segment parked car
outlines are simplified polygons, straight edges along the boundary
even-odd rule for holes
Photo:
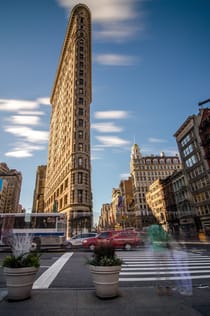
[[[138,246],[143,243],[138,234],[134,231],[126,230],[122,230],[124,231],[109,231],[103,232],[97,235],[96,237],[92,238],[85,239],[82,244],[85,249],[88,249],[92,251],[94,250],[96,246],[103,245],[108,245],[106,244],[112,245],[117,249],[121,249],[130,250],[130,249]]]
[[[78,234],[74,236],[69,239],[68,239],[64,242],[64,246],[67,248],[81,247],[82,245],[83,240],[84,240],[95,237],[96,235],[97,237],[97,233],[91,232],[87,232],[89,233],[84,233]]]

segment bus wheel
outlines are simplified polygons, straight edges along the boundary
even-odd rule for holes
[[[36,251],[40,251],[41,247],[41,241],[39,237],[35,237],[33,240],[32,245],[34,245],[33,250]]]

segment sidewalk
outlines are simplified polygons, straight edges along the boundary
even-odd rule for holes
[[[210,288],[193,288],[193,296],[189,297],[180,295],[174,291],[172,296],[158,296],[153,287],[133,287],[129,288],[121,287],[120,292],[118,297],[113,299],[100,299],[95,296],[94,290],[53,289],[43,290],[32,290],[32,298],[18,302],[8,302],[5,297],[0,303],[0,314],[6,316],[54,316],[110,316],[197,316],[210,316]],[[6,290],[0,288],[0,293]]]

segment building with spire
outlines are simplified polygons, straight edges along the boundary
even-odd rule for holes
[[[91,78],[91,16],[90,11],[86,5],[78,4],[73,9],[70,17],[58,66],[50,101],[52,105],[52,109],[50,125],[50,133],[48,149],[48,156],[44,194],[45,206],[45,212],[55,211],[65,213],[68,220],[68,235],[90,230],[92,226],[92,203],[91,180],[90,145],[90,106],[92,97]]]
[[[174,156],[167,156],[162,152],[159,156],[155,155],[147,156],[142,156],[139,146],[135,143],[132,147],[130,165],[130,172],[132,180],[133,191],[134,205],[134,210],[136,218],[136,227],[141,228],[147,226],[155,222],[155,219],[150,208],[149,207],[146,200],[146,194],[149,190],[149,186],[157,179],[164,179],[173,174],[173,172],[181,170],[182,166],[178,154]]]

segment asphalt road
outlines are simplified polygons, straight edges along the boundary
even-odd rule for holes
[[[75,289],[92,289],[93,287],[91,274],[90,274],[87,262],[89,257],[91,256],[91,252],[78,250],[74,251],[61,251],[42,253],[41,258],[41,265],[37,276],[37,280],[42,276],[42,283],[46,287],[52,288]],[[155,268],[156,262],[151,252],[144,248],[131,251],[119,251],[117,254],[123,258],[124,262],[120,276],[120,282],[122,287],[138,287],[153,286],[157,279],[156,266]],[[192,282],[194,287],[210,286],[210,269],[207,268],[210,266],[210,245],[189,245],[187,248],[187,254],[192,274]],[[165,273],[173,286],[175,282],[173,279],[174,274],[165,269],[163,264],[161,278],[163,278],[162,282],[164,283]],[[0,288],[5,288],[5,279],[3,273],[3,269],[1,266],[0,271]],[[173,271],[174,263],[171,258],[169,265]],[[0,255],[0,263],[6,254],[1,252]],[[49,285],[46,280],[50,277]],[[39,289],[41,283],[37,281]]]

